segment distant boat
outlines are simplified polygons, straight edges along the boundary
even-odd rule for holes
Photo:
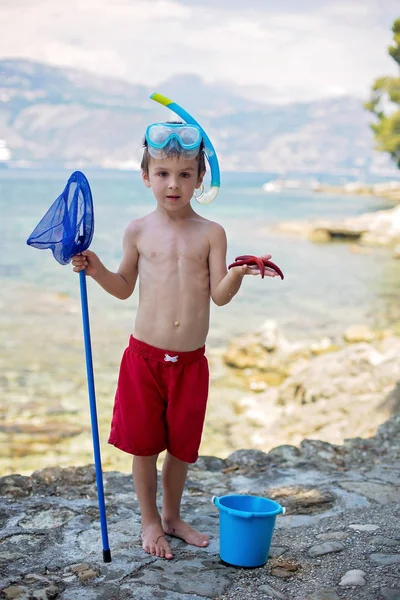
[[[320,185],[317,179],[313,179],[308,181],[291,179],[285,179],[280,178],[273,180],[271,180],[263,184],[262,189],[266,192],[280,192],[283,190],[296,190],[315,191],[319,189]]]
[[[0,139],[0,168],[4,168],[8,167],[8,163],[11,158],[11,152],[7,146],[6,142],[4,139]]]

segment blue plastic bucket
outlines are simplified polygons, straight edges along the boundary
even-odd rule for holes
[[[277,514],[282,514],[286,511],[279,503],[266,498],[247,495],[228,495],[219,497],[213,497],[213,503],[219,508],[220,522],[220,557],[224,562],[235,566],[246,567],[258,567],[264,565],[267,561]]]

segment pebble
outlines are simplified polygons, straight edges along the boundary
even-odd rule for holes
[[[86,570],[78,572],[78,576],[80,581],[86,581],[92,579],[93,579],[98,576],[98,573],[95,571],[91,569],[87,569],[89,570]]]
[[[258,587],[258,591],[259,591],[268,595],[267,596],[272,598],[275,599],[275,598],[279,600],[286,600],[286,596],[283,595],[280,591],[276,590],[272,587],[269,585],[265,584]]]
[[[271,546],[269,552],[268,557],[271,558],[277,558],[281,556],[285,553],[287,552],[287,548],[274,546]]]
[[[335,540],[339,541],[340,540],[344,540],[348,538],[348,534],[345,532],[339,531],[329,532],[316,535],[316,539],[324,541]]]
[[[340,582],[339,585],[344,587],[357,586],[362,586],[366,584],[365,577],[365,573],[361,570],[350,570],[345,573]]]
[[[89,565],[86,563],[76,563],[78,564],[71,565],[70,569],[73,573],[77,573],[88,570],[89,569]]]
[[[379,529],[379,526],[374,524],[352,524],[348,526],[350,527],[349,528],[359,531],[364,531],[371,532],[376,530]]]
[[[394,547],[400,546],[400,540],[389,538],[382,536],[375,536],[367,539],[367,543],[371,545],[378,545]]]
[[[19,598],[24,593],[22,589],[16,586],[11,586],[2,590],[2,593],[7,600],[11,600],[15,598]]]
[[[343,544],[337,541],[332,541],[330,542],[326,542],[321,544],[317,544],[310,547],[308,552],[311,557],[315,557],[320,556],[331,553],[339,552],[344,550],[345,548]]]

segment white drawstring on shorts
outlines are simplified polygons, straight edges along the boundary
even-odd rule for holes
[[[170,356],[167,354],[165,354],[164,361],[169,362],[177,362],[179,357],[177,356]]]

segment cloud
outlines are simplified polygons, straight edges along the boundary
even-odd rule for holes
[[[395,73],[395,64],[387,54],[387,47],[391,40],[391,24],[396,16],[397,6],[392,0],[327,1],[323,0],[282,0],[278,3],[271,0],[247,0],[245,4],[236,0],[203,0],[201,4],[193,0],[116,0],[112,3],[106,0],[44,0],[0,0],[0,57],[26,57],[59,65],[83,68],[102,75],[110,75],[153,86],[173,75],[192,72],[210,81],[228,80],[253,89],[276,88],[275,98],[296,100],[329,95],[340,91],[365,97],[376,76]]]

